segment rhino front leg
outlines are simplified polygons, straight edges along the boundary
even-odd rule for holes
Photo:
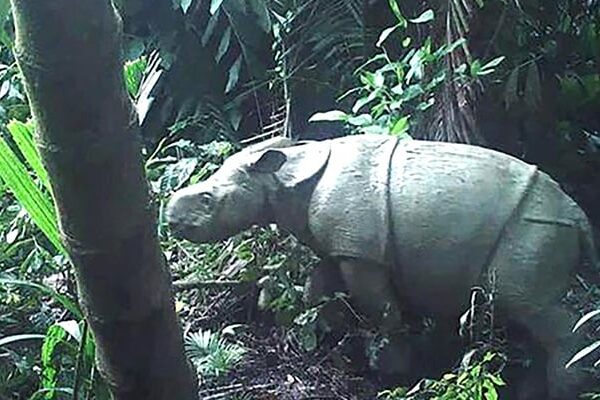
[[[343,279],[350,294],[352,302],[362,313],[366,315],[371,322],[385,333],[392,333],[402,327],[402,319],[399,302],[392,281],[389,270],[386,266],[357,259],[345,258],[340,261],[340,269]]]
[[[335,297],[337,293],[345,293],[347,290],[338,263],[334,260],[327,258],[321,260],[312,270],[305,283],[303,300],[309,306],[321,305],[321,309],[318,317],[318,324],[325,331],[344,332],[356,322],[356,320],[345,303]]]

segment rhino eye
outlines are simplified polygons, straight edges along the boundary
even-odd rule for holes
[[[203,192],[199,194],[199,203],[203,206],[211,206],[213,202],[213,196],[211,193],[207,192]]]

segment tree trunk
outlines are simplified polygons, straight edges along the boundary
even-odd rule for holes
[[[80,303],[96,339],[98,368],[110,386],[115,399],[197,399],[195,380],[183,354],[182,338],[173,305],[169,273],[157,240],[154,209],[151,205],[141,157],[137,123],[124,87],[121,55],[122,24],[110,0],[11,0],[16,28],[16,57],[25,79],[26,90],[37,126],[37,141],[52,182],[63,238],[76,270]]]

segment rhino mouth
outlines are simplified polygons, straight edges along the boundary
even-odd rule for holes
[[[193,224],[179,223],[170,223],[169,228],[172,235],[177,239],[183,239],[197,244],[208,243],[216,243],[228,238],[233,235],[224,233],[214,230],[209,230]]]
[[[204,234],[197,226],[189,224],[174,223],[169,225],[170,230],[173,236],[178,239],[184,239],[196,243],[207,243],[214,242],[218,240]]]

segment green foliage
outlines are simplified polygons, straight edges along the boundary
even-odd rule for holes
[[[12,40],[5,28],[5,26],[9,18],[11,10],[10,0],[0,0],[0,41],[4,46],[8,48],[12,48]]]
[[[468,68],[466,63],[451,71],[446,58],[466,41],[462,39],[435,48],[430,36],[421,45],[409,48],[413,39],[406,34],[409,22],[413,24],[425,24],[434,20],[434,12],[430,8],[414,19],[406,19],[402,14],[398,5],[394,0],[390,0],[390,6],[397,19],[396,24],[382,31],[376,45],[380,50],[379,54],[375,55],[356,71],[362,86],[351,90],[341,98],[351,95],[357,97],[350,113],[337,110],[316,114],[311,117],[311,121],[344,121],[353,133],[364,133],[387,134],[402,137],[409,134],[413,125],[421,123],[426,111],[435,104],[435,95],[441,88],[443,83],[448,80],[464,81],[491,74],[505,57],[500,57],[483,64],[478,60],[474,60]],[[392,38],[394,33],[400,33],[399,39],[401,46],[405,48],[403,56],[397,60],[393,60],[383,45]]]
[[[497,360],[500,356],[489,352],[484,355],[482,360],[463,367],[456,373],[448,373],[438,380],[424,380],[412,389],[398,388],[379,393],[378,398],[385,400],[463,400],[498,400],[497,388],[505,385],[497,368],[497,363],[503,364],[504,360]]]
[[[126,61],[124,67],[124,76],[126,88],[130,97],[136,99],[140,91],[141,86],[144,75],[148,65],[146,57],[142,56],[134,60]]]
[[[185,347],[186,353],[201,375],[206,376],[219,376],[227,373],[237,364],[242,361],[247,349],[236,343],[231,342],[225,338],[225,334],[234,329],[230,327],[224,329],[221,333],[208,330],[200,331],[188,334],[185,339]]]
[[[42,388],[47,390],[45,397],[46,399],[50,399],[54,398],[53,390],[57,387],[58,375],[59,370],[56,365],[55,358],[58,353],[58,347],[68,335],[63,329],[56,325],[52,325],[49,329],[45,337],[42,347],[42,353],[41,357],[42,363]]]
[[[61,242],[53,202],[48,190],[39,186],[49,187],[47,175],[44,169],[39,155],[33,143],[32,124],[27,125],[13,120],[7,127],[28,165],[22,162],[18,156],[3,138],[0,138],[0,177],[11,190],[17,199],[27,211],[32,219],[56,249],[64,253],[64,249]],[[28,171],[28,166],[36,172],[42,181],[40,186]]]

